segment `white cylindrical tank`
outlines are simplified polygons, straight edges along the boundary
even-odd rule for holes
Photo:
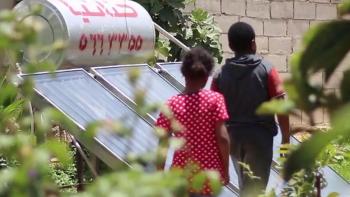
[[[50,58],[58,64],[62,63],[63,61],[78,67],[83,66],[108,65],[127,63],[139,63],[143,62],[153,54],[155,42],[155,30],[153,22],[149,14],[142,6],[135,2],[128,0],[24,0],[14,8],[21,20],[34,20],[42,25],[42,29],[39,33],[39,42],[45,45],[50,44],[60,39],[66,42],[68,46],[63,54],[52,53],[51,51],[47,51],[40,54],[40,59]],[[39,15],[29,15],[32,6],[36,6],[40,4],[42,8]],[[25,60],[29,58],[29,54],[25,51],[24,56]]]

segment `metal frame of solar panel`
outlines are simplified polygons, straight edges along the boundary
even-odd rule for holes
[[[168,63],[159,63],[155,64],[155,68],[158,73],[177,88],[177,89],[182,90],[184,89],[185,82],[184,79],[181,74],[180,72],[180,75],[175,75],[175,76],[170,74],[171,72],[172,67],[176,67],[176,66],[180,68],[180,67],[182,63],[180,62],[172,62]],[[167,69],[162,67],[164,65],[168,65],[171,67]]]
[[[155,150],[158,145],[158,138],[154,135],[152,125],[147,121],[135,113],[128,105],[118,98],[83,69],[75,69],[71,70],[66,70],[58,71],[52,74],[47,72],[19,75],[20,78],[33,78],[35,85],[35,92],[38,97],[34,101],[35,106],[40,108],[44,102],[56,108],[67,117],[77,126],[77,131],[69,131],[86,147],[108,165],[112,168],[120,166],[121,162],[127,164],[126,158],[126,153],[131,152],[135,152],[141,154],[151,150]],[[104,130],[99,130],[94,138],[94,143],[85,140],[82,135],[89,123],[101,120],[108,120],[112,121],[117,120],[121,121],[128,126],[132,126],[134,130],[131,138],[124,138],[115,133]]]
[[[350,196],[350,191],[349,182],[347,181],[330,167],[326,166],[322,170],[325,175],[325,176],[329,183],[328,183],[327,187],[322,190],[322,195],[326,195],[331,192],[333,191],[337,191],[335,188],[339,188],[338,191],[342,191],[345,191],[340,195],[343,196]],[[160,73],[166,80],[171,81],[178,78],[180,72],[180,68],[181,62],[174,62],[172,63],[157,63],[156,66],[160,71]],[[274,144],[274,154],[273,169],[277,165],[278,165],[276,161],[279,156],[278,152],[280,139],[280,131],[279,134],[275,137]],[[296,138],[292,137],[290,141],[294,144],[300,143]],[[279,173],[277,169],[273,170],[277,173]],[[173,68],[177,65],[178,69]],[[333,180],[331,181],[328,180]]]
[[[176,87],[169,83],[164,79],[153,69],[146,64],[133,64],[131,65],[125,65],[97,67],[92,67],[91,72],[99,82],[106,86],[113,93],[127,103],[133,108],[135,108],[136,104],[134,101],[135,92],[139,90],[146,90],[145,98],[146,104],[153,104],[157,103],[161,104],[168,98],[178,93],[180,91]],[[134,69],[138,69],[140,75],[136,83],[136,87],[132,86],[128,77],[130,72]],[[161,93],[157,92],[152,92],[153,89],[162,89]],[[160,77],[163,80],[153,81]],[[158,113],[158,112],[152,114],[154,118]],[[154,119],[149,122],[154,123]]]
[[[182,64],[181,62],[173,62],[169,63],[157,63],[155,67],[157,68],[159,74],[161,74],[167,80],[171,83],[177,86],[177,88],[182,89],[184,88],[185,84],[185,78],[183,77],[181,72],[176,73],[179,69]],[[207,89],[210,89],[210,87],[212,80],[212,76],[209,76],[206,86],[203,88]]]
[[[150,103],[154,102],[158,102],[163,103],[169,98],[174,95],[178,94],[180,91],[176,87],[172,85],[159,74],[158,75],[157,71],[146,64],[137,64],[135,65],[128,65],[100,67],[95,67],[91,68],[91,72],[94,74],[96,79],[103,84],[109,84],[105,87],[107,87],[116,95],[128,100],[127,103],[131,104],[132,107],[136,107],[133,99],[133,93],[129,90],[132,88],[128,83],[127,73],[131,71],[131,69],[138,68],[141,74],[140,78],[139,83],[148,89],[149,94],[154,95],[147,99]],[[231,183],[230,189],[237,193],[238,193],[238,183],[235,178],[235,183]],[[151,114],[155,119],[158,113],[154,113],[156,114]],[[151,84],[142,84],[146,80]],[[156,84],[156,87],[152,87],[152,84]],[[125,75],[121,78],[120,75]],[[232,178],[237,176],[235,174]]]

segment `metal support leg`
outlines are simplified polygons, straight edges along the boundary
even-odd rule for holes
[[[99,166],[98,165],[99,161],[97,157],[95,155],[91,155],[91,163],[92,163],[94,170],[95,168],[96,173],[99,173],[99,170],[98,172]]]
[[[75,136],[70,135],[70,137],[72,140],[73,145],[75,146],[77,150],[80,154],[80,155],[87,165],[91,171],[91,172],[95,179],[96,177],[97,179],[98,175],[94,167],[91,163],[78,142],[74,137]]]
[[[84,165],[83,159],[77,147],[75,155],[76,170],[77,168],[76,179],[78,180],[77,191],[80,192],[84,190],[83,181]]]
[[[321,173],[317,172],[315,184],[316,190],[316,197],[321,197],[321,177],[322,179],[321,175],[322,177]]]

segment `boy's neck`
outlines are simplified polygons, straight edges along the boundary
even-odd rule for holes
[[[257,53],[253,52],[238,52],[240,53],[236,52],[235,53],[235,57],[243,56],[248,55],[254,55]]]

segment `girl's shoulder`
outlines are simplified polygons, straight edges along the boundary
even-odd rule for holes
[[[219,98],[224,96],[220,93],[212,90],[203,89],[205,90],[202,90],[202,94],[209,98]]]
[[[179,102],[182,100],[183,100],[183,95],[179,94],[175,95],[169,98],[166,103],[169,105]]]

